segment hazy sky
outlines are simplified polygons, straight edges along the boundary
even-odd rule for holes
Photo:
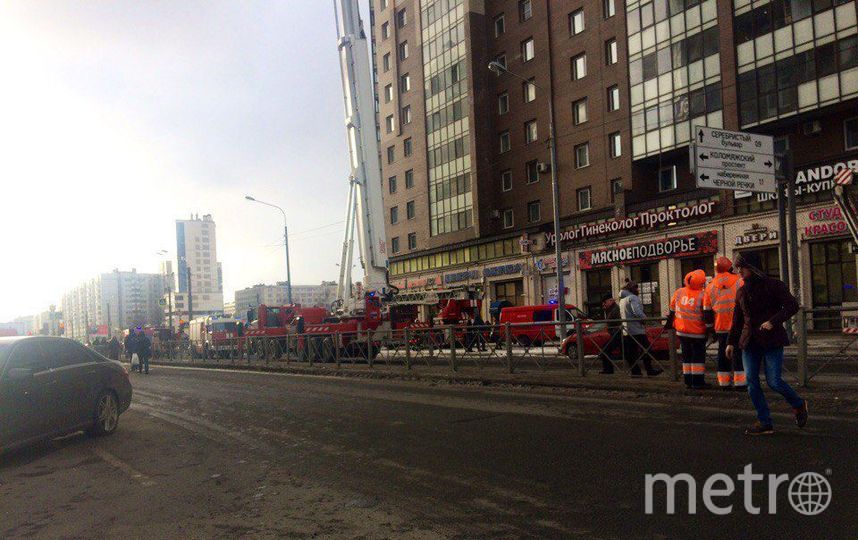
[[[175,260],[175,219],[210,212],[217,224],[217,251],[223,265],[226,302],[237,288],[285,279],[281,215],[275,210],[243,200],[246,193],[283,206],[289,215],[293,284],[311,284],[337,277],[347,186],[348,165],[333,7],[330,0],[220,1],[89,0],[85,2],[33,0],[0,0],[0,220],[5,258],[0,266],[0,321],[40,311],[61,300],[62,293],[82,281],[113,268],[157,271],[160,259],[156,252],[167,248]]]

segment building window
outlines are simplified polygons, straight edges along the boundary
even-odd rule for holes
[[[664,167],[659,170],[659,191],[662,192],[669,191],[677,188],[676,166],[670,166],[668,167]]]
[[[616,195],[622,192],[623,190],[622,180],[618,178],[610,180],[611,198],[611,203],[615,202]]]
[[[502,115],[509,112],[509,97],[507,91],[498,96],[498,114]]]
[[[540,213],[540,201],[532,201],[527,204],[528,220],[529,223],[534,223],[539,222],[541,218]]]
[[[845,138],[845,146],[847,150],[858,148],[858,117],[849,119],[844,122]]]
[[[404,156],[407,157],[411,156],[413,152],[413,148],[412,139],[411,137],[407,138],[403,141],[403,148]]]
[[[494,18],[494,33],[495,37],[499,37],[505,33],[505,19],[503,13]]]
[[[391,240],[391,249],[393,253],[397,253],[400,251],[399,238],[400,237],[393,237]]]
[[[572,74],[573,80],[580,80],[586,76],[586,53],[582,53],[572,58]]]
[[[526,182],[529,184],[535,183],[539,181],[538,160],[531,160],[526,163]]]
[[[581,168],[585,167],[589,165],[589,143],[583,143],[585,144],[576,145],[574,149],[575,153],[575,164],[576,168]]]
[[[506,152],[510,150],[510,136],[508,131],[504,131],[499,135],[499,139],[500,153]]]
[[[537,89],[533,79],[531,79],[522,83],[523,95],[523,99],[525,103],[533,102],[536,98],[536,91]]]
[[[573,121],[575,125],[578,125],[587,122],[588,118],[587,103],[588,102],[587,98],[583,98],[574,102],[573,103]]]
[[[408,201],[406,204],[406,215],[407,219],[414,219],[415,217],[415,202],[413,201]]]
[[[406,9],[403,8],[397,12],[396,17],[396,23],[398,28],[404,27],[407,23],[407,16]]]
[[[380,0],[380,10],[384,10],[387,8],[388,4],[388,0]]]
[[[612,65],[618,63],[618,46],[616,38],[612,38],[607,40],[605,44],[605,51],[606,65]]]
[[[575,35],[579,34],[584,31],[585,27],[584,10],[582,8],[577,10],[570,13],[569,18],[569,29],[571,35]]]
[[[400,77],[400,92],[404,93],[410,91],[411,87],[410,82],[410,75],[406,73]]]
[[[615,0],[603,0],[603,11],[605,19],[612,17],[616,14]]]
[[[512,190],[512,174],[511,170],[507,170],[501,173],[502,191],[506,192]]]
[[[519,5],[518,3],[520,21],[523,22],[529,20],[532,16],[532,4],[531,0],[519,0]]]
[[[591,189],[592,188],[588,187],[577,190],[577,196],[578,210],[583,211],[588,210],[592,208],[591,197]]]
[[[384,40],[389,38],[390,32],[389,24],[390,23],[386,22],[382,24],[381,29],[382,39]]]
[[[620,101],[620,96],[619,89],[617,85],[613,85],[607,89],[607,107],[609,112],[618,110],[620,106],[619,99]]]
[[[394,162],[395,160],[395,146],[391,146],[387,148],[387,163],[390,164]]]
[[[389,85],[386,85],[384,91],[384,95],[385,103],[388,103],[392,101],[393,97],[393,88],[391,84],[387,84]]]
[[[416,233],[409,233],[408,236],[408,249],[410,250],[414,250],[417,248]]]
[[[396,193],[397,189],[397,177],[395,176],[391,176],[388,180],[389,189],[389,193],[392,194]]]
[[[513,228],[514,224],[514,217],[512,209],[504,209],[503,212],[503,228],[506,229]]]
[[[532,60],[535,56],[534,42],[533,38],[529,38],[521,43],[521,53],[522,61],[525,62]]]
[[[410,124],[412,120],[411,111],[411,105],[407,105],[401,109],[401,118],[403,125]]]
[[[390,69],[390,54],[388,53],[383,56],[383,60],[382,65],[383,63],[383,71],[387,73]]]
[[[532,120],[525,123],[525,140],[526,144],[528,144],[536,141],[538,136],[537,131],[537,124],[536,120]]]
[[[413,171],[414,170],[410,169],[405,172],[405,183],[406,189],[411,189],[414,185],[414,176]]]
[[[398,206],[395,206],[390,208],[390,223],[395,225],[398,221]]]
[[[621,146],[621,136],[619,132],[614,132],[616,133],[612,133],[608,136],[609,142],[609,150],[611,158],[615,158],[620,157],[622,153]]]
[[[405,41],[401,43],[400,43],[398,48],[399,52],[399,60],[403,60],[407,59],[409,55],[408,43],[409,42]]]
[[[386,118],[385,123],[386,133],[390,133],[393,132],[394,128],[394,116],[389,114]]]

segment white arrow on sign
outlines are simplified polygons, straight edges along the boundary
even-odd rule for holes
[[[777,193],[777,182],[774,172],[766,173],[744,171],[728,170],[717,168],[698,167],[696,173],[697,186],[718,189],[725,189],[766,192]]]
[[[774,174],[775,168],[775,161],[769,156],[762,154],[732,150],[712,149],[697,147],[696,161],[697,167],[701,167],[746,172],[770,173]]]
[[[742,132],[737,132],[701,126],[697,126],[694,131],[695,135],[695,142],[699,148],[730,150],[735,151],[756,153],[770,156],[774,155],[773,136],[759,135]]]

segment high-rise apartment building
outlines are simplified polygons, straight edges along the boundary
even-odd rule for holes
[[[150,325],[157,326],[163,322],[164,311],[160,304],[165,288],[164,277],[160,274],[137,273],[134,268],[130,272],[117,270],[102,274],[77,286],[63,295],[62,302],[62,316],[65,327],[65,336],[73,338],[86,338],[87,331],[103,327],[115,332],[134,326]]]
[[[176,220],[177,260],[178,293],[182,293],[183,300],[189,291],[189,283],[194,313],[210,313],[223,311],[223,284],[221,263],[217,261],[216,240],[216,227],[211,215],[207,214],[200,219],[198,215],[186,220]]]
[[[777,151],[791,154],[798,187],[802,302],[818,308],[858,300],[855,258],[845,226],[828,193],[833,175],[844,167],[858,167],[858,31],[855,0],[630,0],[371,0],[371,16],[382,166],[392,282],[401,288],[449,288],[465,284],[482,290],[485,299],[532,304],[557,300],[549,145],[549,102],[554,108],[564,269],[569,273],[564,299],[596,314],[604,295],[615,295],[627,278],[642,282],[646,311],[661,314],[686,271],[700,267],[712,274],[716,254],[734,256],[747,248],[762,252],[768,273],[779,273],[776,195],[699,189],[689,171],[689,146],[699,125],[774,135]],[[487,68],[493,60],[509,70],[498,75]]]

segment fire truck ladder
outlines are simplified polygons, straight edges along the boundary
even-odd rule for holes
[[[852,180],[850,183],[842,185],[835,185],[833,192],[835,201],[840,208],[854,241],[858,244],[858,188]]]

